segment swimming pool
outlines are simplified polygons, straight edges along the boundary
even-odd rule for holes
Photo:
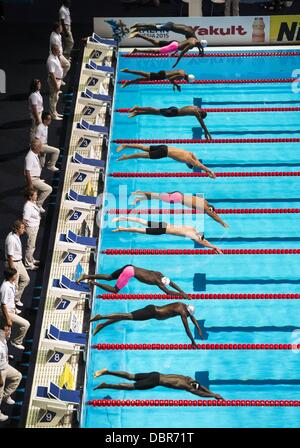
[[[123,199],[137,189],[154,192],[179,191],[186,193],[201,193],[218,209],[227,209],[228,213],[221,216],[230,226],[227,230],[205,215],[204,223],[191,213],[184,216],[184,224],[196,224],[204,229],[206,238],[223,249],[299,249],[299,213],[237,213],[231,213],[236,209],[296,209],[300,207],[299,176],[246,177],[219,177],[215,179],[191,177],[139,177],[139,173],[162,173],[191,172],[187,167],[170,159],[117,161],[115,139],[195,139],[204,138],[194,117],[167,118],[156,116],[141,116],[129,119],[125,113],[114,112],[106,181],[106,210],[134,208]],[[191,400],[199,398],[185,392],[158,387],[150,390],[129,392],[106,389],[93,391],[93,387],[104,381],[111,383],[120,381],[111,375],[93,380],[93,372],[104,367],[114,370],[123,370],[134,373],[156,371],[194,376],[206,386],[230,400],[295,400],[300,392],[300,376],[299,353],[287,350],[100,350],[89,348],[84,402],[95,399],[142,400]],[[295,294],[299,291],[298,254],[171,255],[110,255],[100,252],[110,249],[193,249],[196,245],[190,240],[169,235],[155,236],[129,233],[112,233],[114,213],[105,213],[103,221],[96,272],[110,273],[126,264],[162,271],[188,293],[211,294]],[[192,300],[197,309],[195,315],[204,332],[206,344],[284,344],[299,343],[299,300],[283,299]],[[96,407],[83,405],[81,426],[111,428],[152,427],[299,427],[299,407],[138,407]],[[205,108],[300,107],[299,94],[293,93],[290,82],[272,83],[182,85],[182,93],[174,93],[169,85],[132,85],[123,90],[117,85],[113,109],[141,106],[164,107],[197,104]],[[265,143],[247,143],[172,144],[192,151],[217,173],[292,172],[299,172],[299,142],[269,142]],[[205,122],[213,137],[217,139],[240,138],[300,138],[299,112],[210,112]],[[266,57],[183,58],[179,67],[195,75],[197,79],[254,79],[291,78],[300,56]],[[165,321],[122,322],[106,328],[90,340],[90,344],[136,344],[140,343],[185,344],[190,343],[179,317]],[[169,303],[170,299],[103,300],[95,297],[105,292],[97,288],[91,314],[132,311],[152,303],[158,305]],[[119,55],[116,81],[133,77],[119,71],[124,68],[152,71],[171,68],[174,59],[144,58],[125,58]],[[122,294],[156,294],[162,291],[132,279]],[[150,215],[154,219],[178,223],[183,217],[179,214]],[[169,204],[154,201],[141,203],[137,208],[166,209]],[[135,173],[135,177],[111,177],[116,172]],[[116,204],[108,193],[117,198]]]

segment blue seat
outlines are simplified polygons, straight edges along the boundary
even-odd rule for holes
[[[89,61],[86,65],[87,70],[88,69],[92,69],[98,71],[102,71],[110,74],[114,74],[114,68],[110,66],[107,66],[97,65],[94,61],[90,60]]]
[[[84,283],[77,284],[76,282],[71,280],[67,277],[63,275],[62,274],[60,281],[59,280],[61,289],[62,288],[69,289],[81,292],[88,293],[90,292],[90,289],[88,284]]]
[[[76,152],[75,152],[72,159],[73,159],[74,162],[86,165],[95,166],[93,167],[103,168],[105,165],[104,161],[96,159],[88,158],[83,157],[83,156]]]
[[[38,386],[37,388],[37,392],[36,396],[39,398],[49,398],[48,393],[48,388],[43,386]]]
[[[52,339],[60,341],[67,342],[78,345],[85,346],[87,341],[87,335],[86,333],[82,333],[67,331],[63,331],[51,324],[47,333],[48,339]]]
[[[103,38],[98,35],[95,33],[93,33],[92,36],[92,38],[95,42],[106,45],[117,47],[117,41],[116,41],[113,39],[109,39]]]
[[[73,232],[69,230],[68,229],[67,236],[67,240],[74,243],[80,244],[86,246],[92,247],[96,247],[97,245],[97,239],[93,237],[86,237],[77,235]]]
[[[69,191],[67,194],[69,200],[75,201],[82,202],[87,204],[96,205],[97,198],[92,196],[81,195],[72,190],[69,190]]]
[[[68,390],[61,388],[54,383],[50,382],[48,394],[55,399],[74,404],[80,404],[80,391],[78,390]]]
[[[84,93],[85,93],[86,96],[92,99],[93,99],[110,102],[112,101],[112,99],[111,95],[107,95],[99,94],[93,92],[86,88]]]
[[[60,284],[60,280],[58,279],[53,279],[52,286],[55,287],[61,287]]]
[[[77,128],[78,128],[95,131],[96,132],[104,134],[108,134],[108,128],[103,126],[98,125],[94,125],[82,119],[81,118],[80,123],[77,124]]]

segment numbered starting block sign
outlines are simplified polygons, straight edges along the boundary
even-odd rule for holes
[[[74,210],[70,210],[66,220],[67,223],[72,223],[81,224],[87,217],[90,211],[90,209],[81,209],[83,210],[76,209],[72,209]]]
[[[84,149],[88,148],[91,144],[92,143],[92,139],[88,137],[81,137],[78,142],[76,148]]]
[[[97,87],[101,84],[100,79],[99,77],[91,76],[90,75],[86,82],[86,86],[93,87]]]
[[[81,115],[85,117],[92,118],[96,117],[99,112],[99,107],[98,107],[91,105],[86,105],[82,110]]]
[[[61,313],[71,313],[77,304],[80,299],[81,298],[76,298],[69,296],[64,296],[62,297],[57,299],[56,302],[55,307],[55,311]]]
[[[81,169],[77,171],[76,171],[73,176],[72,183],[76,185],[86,185],[91,178],[94,173],[94,170],[90,171],[81,170]]]
[[[92,50],[90,55],[89,58],[90,59],[100,59],[103,54],[103,52],[102,51],[98,49],[93,49],[95,50]]]
[[[66,266],[73,267],[71,266],[76,266],[81,260],[83,256],[86,252],[85,250],[80,251],[78,250],[70,249],[62,253],[61,263]]]
[[[56,351],[50,351],[49,354],[47,361],[47,362],[51,364],[55,364],[59,365],[62,364],[61,361],[66,355],[67,354],[62,352]]]

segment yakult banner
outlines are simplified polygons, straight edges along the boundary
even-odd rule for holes
[[[94,18],[94,32],[108,39],[112,37],[119,42],[122,47],[146,46],[152,46],[152,44],[140,38],[129,39],[130,27],[136,24],[156,24],[161,25],[170,22],[191,26],[195,31],[196,37],[208,40],[208,45],[251,45],[268,44],[270,40],[270,17],[246,17],[191,17],[155,18]],[[186,38],[184,35],[160,29],[162,30],[147,30],[141,31],[141,35],[155,39],[171,41],[174,40],[182,41]]]
[[[270,23],[270,42],[273,43],[291,43],[291,44],[300,42],[300,15],[288,15],[286,16],[272,16]]]

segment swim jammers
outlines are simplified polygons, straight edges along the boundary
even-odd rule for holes
[[[134,384],[134,389],[140,390],[144,390],[153,388],[159,385],[160,381],[160,373],[158,372],[151,372],[147,373],[141,373],[135,374],[134,379],[136,381]]]
[[[149,220],[147,224],[146,233],[146,234],[153,235],[161,235],[166,233],[167,225],[168,225],[167,223],[162,221],[163,222],[151,221]]]
[[[172,203],[182,203],[183,199],[183,194],[177,191],[170,193],[161,193],[160,196],[161,200],[165,202]]]
[[[159,49],[159,53],[161,54],[165,54],[175,52],[177,51],[179,46],[179,42],[175,41],[173,41],[167,45],[164,46]]]
[[[135,276],[134,267],[131,265],[126,265],[121,268],[115,271],[111,274],[112,279],[117,279],[116,287],[119,291],[120,290],[126,286],[131,278]]]
[[[149,305],[141,309],[131,312],[132,316],[133,316],[133,320],[140,321],[151,319],[155,318],[156,314],[156,310],[154,305]]]
[[[166,145],[150,145],[149,150],[149,158],[152,159],[159,159],[164,158],[168,156],[168,146]]]
[[[166,71],[162,70],[158,72],[150,72],[150,77],[148,78],[152,81],[159,80],[165,80],[166,78]]]
[[[166,117],[174,117],[178,115],[178,108],[173,106],[172,107],[159,109],[160,110],[160,114]]]

